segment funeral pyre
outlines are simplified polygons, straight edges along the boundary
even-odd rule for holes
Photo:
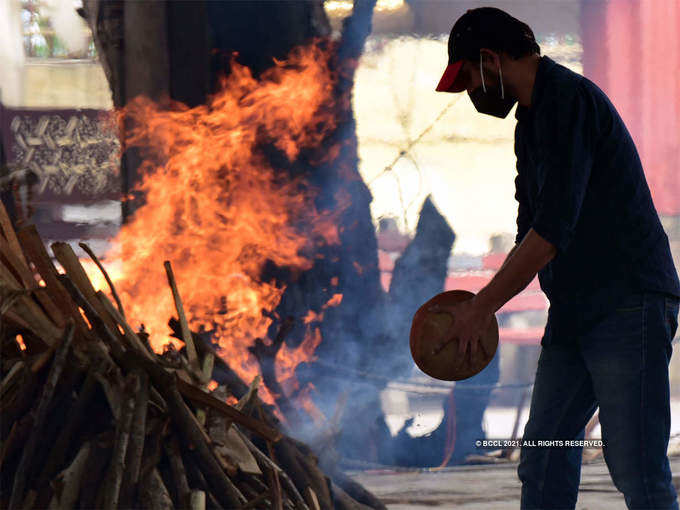
[[[175,278],[171,262],[165,262],[166,292],[171,298],[177,318],[172,322],[184,345],[181,351],[170,347],[157,354],[144,329],[133,329],[126,318],[126,310],[112,284],[110,296],[95,288],[70,244],[54,243],[50,247],[63,272],[58,270],[33,225],[14,229],[4,208],[0,205],[0,335],[1,344],[0,385],[0,507],[5,508],[192,508],[361,509],[386,507],[372,495],[336,468],[327,447],[333,433],[332,422],[311,447],[286,435],[275,407],[262,401],[258,395],[259,375],[247,385],[202,335],[191,333],[181,297],[181,280]],[[278,338],[259,349],[277,349]],[[139,282],[138,293],[144,293],[144,282]],[[219,383],[212,378],[219,369]],[[279,337],[287,333],[283,325]]]

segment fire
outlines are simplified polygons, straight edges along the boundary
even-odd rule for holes
[[[315,45],[295,50],[286,62],[278,62],[257,81],[246,67],[233,63],[231,75],[222,82],[222,90],[203,105],[193,108],[173,103],[171,111],[143,97],[135,98],[120,114],[128,126],[126,146],[139,146],[145,160],[140,169],[145,202],[113,241],[114,249],[105,259],[122,261],[112,276],[133,327],[145,323],[153,348],[159,352],[169,342],[167,320],[176,313],[164,273],[163,262],[170,259],[191,328],[214,330],[221,355],[246,383],[259,373],[257,361],[246,349],[257,338],[265,338],[272,319],[266,314],[276,308],[286,287],[277,282],[259,279],[267,260],[299,272],[311,268],[313,261],[303,253],[313,245],[339,243],[334,213],[318,212],[313,204],[315,193],[302,178],[292,178],[271,167],[259,148],[264,139],[292,163],[303,149],[318,147],[335,125],[332,100],[334,78],[329,69],[328,54]],[[318,328],[308,328],[309,334],[295,350],[284,346],[276,359],[281,379],[291,378],[297,363],[310,360],[322,339]],[[271,402],[271,397],[263,387],[262,397]],[[106,290],[106,285],[98,279],[98,287]]]
[[[15,338],[16,341],[21,351],[25,351],[26,350],[26,346],[22,336],[23,335],[17,334]]]

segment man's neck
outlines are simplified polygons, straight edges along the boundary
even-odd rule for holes
[[[517,62],[513,75],[513,85],[514,93],[518,100],[520,106],[530,107],[536,74],[541,57],[537,54],[524,58]]]

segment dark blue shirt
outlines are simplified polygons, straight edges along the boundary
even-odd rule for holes
[[[516,110],[515,153],[517,158],[516,197],[519,204],[516,242],[520,243],[530,227],[557,248],[557,254],[538,274],[540,285],[550,302],[547,325],[541,345],[573,341],[573,336],[590,328],[629,293],[644,290],[663,292],[680,297],[680,287],[667,236],[658,217],[635,145],[621,118],[605,94],[590,80],[545,56],[541,56],[529,107],[518,105]]]

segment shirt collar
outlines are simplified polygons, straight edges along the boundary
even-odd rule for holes
[[[532,113],[533,109],[539,102],[544,89],[545,76],[554,65],[557,63],[549,57],[544,54],[539,60],[531,96],[531,106],[529,107],[523,106],[518,104],[516,109],[515,118],[520,121],[527,118]]]

